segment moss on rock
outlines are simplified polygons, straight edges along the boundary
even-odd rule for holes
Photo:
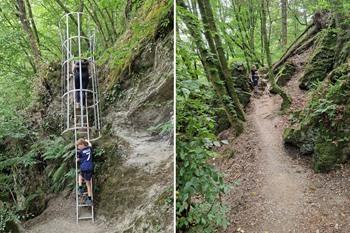
[[[313,153],[314,149],[315,132],[310,129],[307,130],[299,128],[298,129],[292,128],[286,128],[284,131],[283,135],[283,139],[286,144],[289,145],[297,146],[302,154],[309,154]]]
[[[307,63],[305,70],[304,76],[300,79],[300,83],[299,88],[307,90],[311,88],[319,81],[323,81],[326,77],[329,71],[331,71],[335,60],[335,50],[337,38],[337,34],[335,29],[329,28],[331,29],[325,29],[321,31],[316,42],[315,48]]]
[[[330,170],[334,168],[340,163],[344,162],[345,158],[344,154],[343,153],[343,147],[344,145],[329,141],[322,141],[315,144],[315,152],[313,157],[314,163],[314,170],[318,172],[325,172]]]
[[[277,74],[275,78],[277,83],[279,86],[283,86],[287,84],[287,83],[292,77],[296,70],[296,66],[290,61],[287,61],[279,71]]]
[[[298,147],[302,153],[313,153],[313,166],[316,171],[321,172],[325,172],[337,167],[338,164],[343,162],[347,159],[349,152],[348,145],[350,138],[350,80],[347,78],[348,66],[343,64],[329,74],[326,82],[318,87],[313,93],[312,97],[307,107],[302,110],[294,119],[294,125],[290,128],[285,129],[283,136],[284,142]]]
[[[301,152],[305,152],[312,153],[313,159],[313,168],[319,172],[326,172],[337,167],[341,163],[345,162],[349,158],[350,152],[350,79],[350,28],[344,19],[340,18],[337,24],[333,22],[327,29],[323,29],[319,34],[312,53],[307,62],[304,75],[301,79],[300,88],[305,89],[310,89],[316,86],[312,91],[307,105],[299,113],[294,115],[291,119],[292,126],[284,131],[283,138],[285,143],[293,145],[299,148]]]
[[[240,101],[243,106],[245,106],[250,102],[251,92],[250,94],[249,77],[247,71],[242,63],[234,63],[232,66],[232,72],[231,70],[232,75],[238,95]]]

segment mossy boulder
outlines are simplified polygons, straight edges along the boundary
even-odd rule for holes
[[[303,76],[300,80],[299,88],[308,90],[313,87],[319,81],[323,81],[331,70],[335,61],[335,50],[337,39],[337,34],[335,29],[330,28],[325,30],[321,31],[316,42],[315,48],[307,63],[305,68],[305,72]]]
[[[222,108],[217,108],[216,111],[216,118],[215,123],[216,121],[215,127],[215,131],[217,134],[227,129],[231,126],[229,121],[227,117],[227,115],[224,109]]]
[[[332,143],[320,142],[322,143],[317,143],[315,146],[315,153],[313,157],[314,163],[314,167],[315,171],[319,172],[328,171],[332,169],[335,165],[337,162],[338,158],[338,154],[340,151],[338,147],[334,144]]]
[[[340,163],[344,162],[345,158],[346,158],[343,153],[343,146],[345,145],[340,144],[340,145],[335,142],[323,141],[324,142],[319,142],[315,144],[315,152],[313,157],[314,163],[314,170],[318,172],[325,172],[330,170],[334,168]]]
[[[307,99],[308,103],[301,109],[292,113],[292,117],[290,118],[291,126],[284,130],[283,137],[285,144],[298,147],[302,154],[312,154],[313,169],[318,172],[326,172],[335,168],[341,163],[345,162],[349,158],[350,152],[350,49],[350,27],[348,21],[349,17],[344,15],[340,14],[335,17],[329,13],[327,19],[328,23],[322,25],[316,35],[316,40],[311,49],[311,53],[308,58],[304,70],[304,74],[301,78],[299,87],[310,91]],[[288,65],[286,62],[285,66],[278,70],[276,75],[281,75]],[[276,77],[278,84],[283,85],[281,77]]]
[[[287,61],[282,67],[277,74],[275,78],[277,83],[279,86],[283,86],[287,84],[287,83],[292,77],[296,70],[296,66],[290,61]]]
[[[313,166],[316,172],[326,172],[337,167],[338,164],[346,161],[350,152],[349,148],[350,134],[350,80],[346,77],[347,70],[344,65],[339,67],[329,74],[327,80],[314,91],[311,99],[307,106],[296,116],[292,118],[293,122],[292,127],[285,129],[283,136],[284,142],[295,146],[299,148],[301,153],[308,154],[312,153],[313,159]]]
[[[329,80],[334,84],[335,84],[337,80],[341,79],[345,80],[347,78],[346,76],[348,75],[349,65],[348,63],[343,63],[334,69],[329,75]]]
[[[251,93],[250,93],[249,76],[246,69],[242,63],[233,63],[231,67],[231,73],[238,95],[240,101],[243,106],[246,106],[250,101]]]
[[[314,149],[314,144],[316,133],[311,129],[313,128],[305,129],[307,130],[303,129],[286,128],[284,131],[283,135],[283,139],[286,145],[291,145],[299,147],[300,153],[305,154],[309,154],[313,153]]]

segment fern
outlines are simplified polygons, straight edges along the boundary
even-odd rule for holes
[[[52,181],[55,183],[56,183],[61,180],[65,172],[65,165],[63,162],[62,164],[55,172],[52,177]]]

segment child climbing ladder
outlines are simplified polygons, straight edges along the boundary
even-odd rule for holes
[[[93,151],[90,142],[97,140],[101,137],[101,130],[98,88],[98,79],[96,74],[95,59],[96,42],[95,33],[95,27],[88,15],[81,12],[71,12],[63,16],[60,21],[60,33],[62,44],[62,129],[62,134],[69,138],[73,139],[76,146],[75,166],[76,180],[76,220],[78,224],[81,219],[88,219],[94,221],[94,211],[93,182],[92,173],[94,168],[92,153]]]
[[[92,187],[91,183],[93,171],[94,163],[93,165],[92,151],[92,147],[91,143],[87,140],[81,138],[76,142],[78,150],[77,155],[77,159],[80,164],[79,185],[78,192],[81,197],[84,193],[84,189],[82,185],[82,184],[84,180],[87,188],[87,196],[84,201],[84,204],[89,205],[93,204],[92,203]]]

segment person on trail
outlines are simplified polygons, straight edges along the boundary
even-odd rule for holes
[[[254,65],[253,64],[251,71],[251,82],[253,86],[255,93],[256,91],[256,89],[258,85],[259,77],[256,66]]]
[[[82,96],[81,95],[81,91],[79,90],[83,89],[83,90],[88,88],[89,80],[89,64],[88,60],[84,59],[80,61],[77,61],[74,66],[74,71],[75,89],[78,91],[75,91],[75,93],[77,108],[81,107],[80,106],[80,98],[82,97],[82,100],[84,106],[85,104],[85,99],[86,91],[82,91]],[[80,69],[81,71],[81,77],[82,87],[80,87]],[[81,65],[81,70],[80,67],[80,63]]]
[[[80,138],[76,143],[78,149],[77,156],[77,160],[78,160],[80,164],[79,185],[78,192],[80,196],[84,193],[84,189],[82,185],[83,181],[84,180],[86,184],[88,196],[85,200],[85,204],[91,205],[92,203],[92,183],[91,183],[93,171],[94,166],[92,158],[92,146],[90,142],[84,139]]]

